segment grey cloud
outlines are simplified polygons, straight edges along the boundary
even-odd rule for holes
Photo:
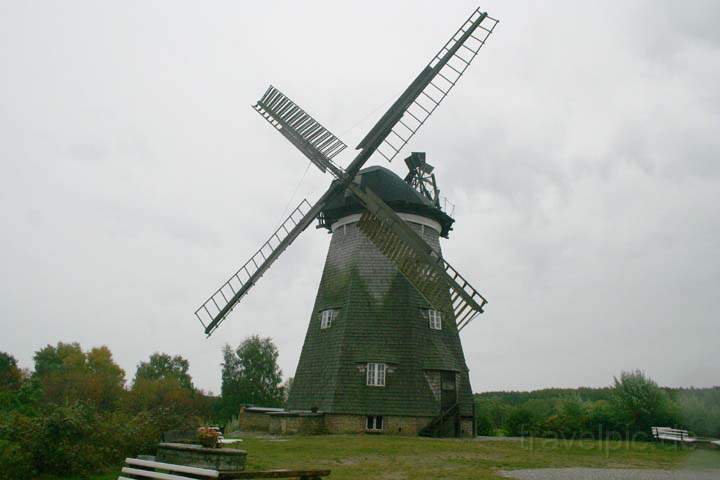
[[[0,260],[4,274],[0,279],[1,350],[11,351],[29,368],[34,349],[59,340],[108,345],[131,377],[135,364],[157,350],[188,356],[197,385],[219,391],[220,346],[254,333],[273,337],[279,346],[281,367],[288,377],[294,372],[330,237],[310,227],[255,287],[216,335],[206,341],[191,312],[266,239],[281,219],[286,204],[320,196],[330,179],[311,167],[303,178],[307,161],[249,108],[271,82],[353,146],[476,4],[465,0],[438,7],[437,2],[218,3],[211,9],[190,4],[131,2],[104,6],[90,1],[70,4],[11,4],[0,19],[2,71],[0,78]],[[457,204],[457,225],[442,248],[450,261],[491,299],[486,313],[462,332],[475,390],[607,384],[621,369],[644,368],[661,383],[673,385],[717,384],[718,371],[711,362],[720,339],[716,323],[720,221],[718,166],[720,115],[717,2],[618,2],[594,4],[567,1],[548,7],[531,2],[492,2],[482,6],[502,20],[495,34],[454,90],[406,149],[426,152],[437,170],[441,191]],[[349,148],[338,160],[345,165],[353,155]],[[388,166],[404,175],[402,160]]]

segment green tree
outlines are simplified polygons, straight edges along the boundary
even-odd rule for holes
[[[294,378],[293,377],[289,377],[282,385],[283,399],[283,403],[284,407],[286,405],[291,392],[294,380]]]
[[[640,370],[630,372],[622,372],[619,379],[614,377],[614,387],[611,399],[611,404],[619,420],[626,428],[629,435],[645,434],[649,437],[652,426],[671,426],[677,424],[677,416],[675,409],[666,392]]]
[[[114,408],[124,392],[125,373],[115,362],[110,351],[106,346],[96,347],[87,352],[83,352],[79,344],[59,342],[56,346],[48,345],[35,353],[35,370],[32,378],[41,386],[45,401],[59,404],[79,401],[93,405],[102,410],[109,410]]]
[[[4,352],[0,352],[0,390],[16,390],[20,388],[22,381],[22,373],[17,364],[17,360],[11,355]]]
[[[165,380],[176,379],[182,388],[193,389],[192,379],[188,372],[189,368],[189,364],[188,360],[179,355],[171,356],[167,354],[157,352],[151,355],[148,362],[142,362],[138,365],[135,376],[134,383],[141,379],[150,380]]]
[[[34,353],[34,357],[35,367],[34,376],[41,378],[46,377],[53,373],[70,371],[83,368],[86,360],[81,348],[77,342],[71,343],[58,342],[57,346],[48,345]]]
[[[538,420],[532,411],[524,406],[515,407],[511,408],[505,423],[507,433],[513,436],[522,436],[531,435],[535,433],[537,429],[536,426]]]
[[[240,404],[249,404],[273,407],[280,407],[284,401],[284,389],[282,385],[282,374],[277,363],[278,355],[278,350],[270,338],[261,338],[257,336],[251,336],[243,341],[235,351],[230,345],[224,345],[223,350],[222,377],[222,392],[223,404],[222,409],[224,416],[237,414]]]

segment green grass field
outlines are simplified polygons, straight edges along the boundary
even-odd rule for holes
[[[285,441],[257,438],[247,439],[241,448],[248,450],[248,469],[308,467],[330,468],[335,479],[357,479],[378,478],[399,479],[442,478],[446,479],[497,478],[495,472],[504,469],[575,466],[600,467],[676,468],[682,465],[688,452],[647,443],[630,445],[618,442],[602,443],[589,441],[557,442],[534,439],[523,441],[487,441],[362,435],[354,436],[290,437]]]
[[[467,440],[365,435],[330,435],[326,436],[299,436],[279,438],[266,436],[244,437],[244,441],[236,445],[248,452],[248,470],[280,468],[320,468],[332,470],[331,479],[416,479],[439,478],[443,479],[500,478],[497,471],[527,468],[558,467],[654,468],[661,469],[686,468],[694,457],[704,463],[699,467],[708,468],[708,462],[720,462],[720,451],[695,452],[687,449],[652,443],[638,443],[585,441],[530,439],[522,440]],[[117,478],[117,471],[95,476],[92,480],[108,480]]]

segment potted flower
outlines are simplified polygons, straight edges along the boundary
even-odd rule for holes
[[[199,427],[197,431],[197,437],[198,443],[204,447],[209,448],[220,448],[219,440],[220,432],[216,428],[208,427]]]

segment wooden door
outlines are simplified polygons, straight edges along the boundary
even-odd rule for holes
[[[441,411],[444,412],[453,406],[457,403],[457,393],[455,372],[451,371],[441,371]]]

